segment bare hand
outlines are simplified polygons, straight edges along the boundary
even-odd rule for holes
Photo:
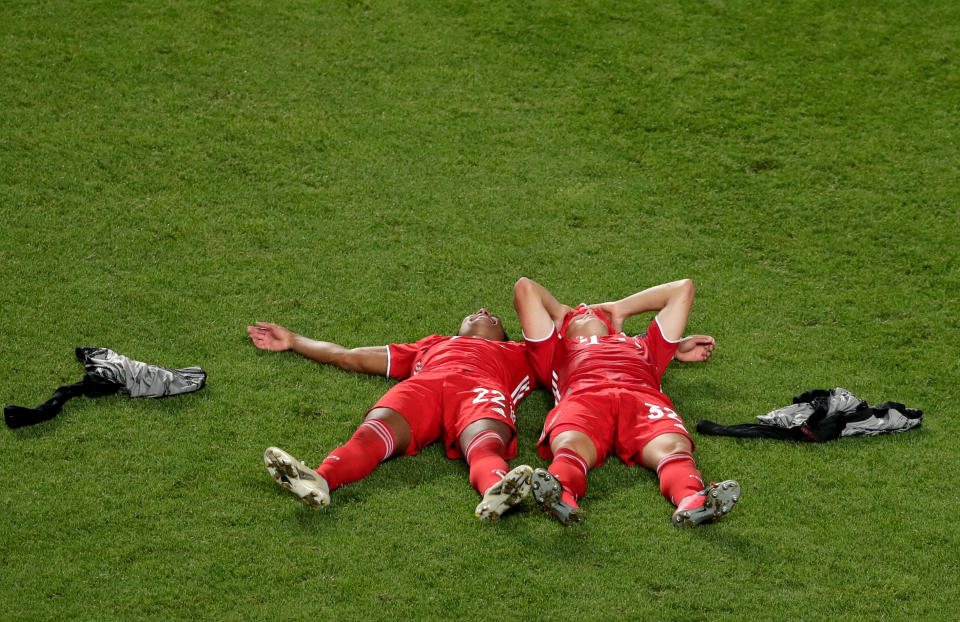
[[[598,313],[604,313],[611,323],[614,334],[621,332],[623,328],[623,324],[626,318],[618,313],[615,303],[610,302],[587,305],[589,308]]]
[[[262,322],[256,322],[256,326],[248,326],[247,329],[254,345],[259,349],[272,351],[285,351],[291,349],[293,345],[295,334],[287,329],[277,324]]]
[[[684,362],[698,362],[707,361],[711,356],[715,345],[715,341],[713,337],[706,335],[693,335],[685,338],[680,342],[675,355],[676,360]]]

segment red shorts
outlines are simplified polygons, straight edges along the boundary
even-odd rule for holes
[[[574,430],[584,433],[592,440],[597,450],[597,466],[601,466],[612,451],[627,465],[637,464],[643,448],[655,437],[669,433],[678,433],[688,438],[693,446],[693,442],[680,417],[676,413],[670,400],[662,393],[621,388],[606,388],[593,391],[568,394],[548,413],[538,446],[539,454],[545,459],[551,459],[550,439],[561,431]]]
[[[508,445],[506,459],[513,459],[517,455],[515,411],[509,392],[490,379],[468,373],[454,374],[445,371],[434,374],[425,372],[402,381],[390,389],[372,408],[387,407],[400,413],[411,427],[411,440],[405,455],[415,455],[425,447],[442,437],[448,457],[454,459],[462,457],[459,438],[464,429],[473,422],[484,419],[492,419],[506,424],[511,429],[511,439]]]

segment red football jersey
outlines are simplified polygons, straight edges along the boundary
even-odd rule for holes
[[[431,335],[411,344],[392,344],[388,346],[388,360],[387,377],[402,379],[426,372],[461,373],[475,374],[491,380],[498,386],[503,388],[515,407],[536,385],[526,354],[525,344],[511,341],[502,342],[470,337]]]
[[[569,393],[608,387],[617,387],[634,389],[643,388],[661,393],[661,378],[678,347],[678,342],[671,342],[664,337],[655,317],[649,325],[647,335],[630,337],[622,333],[612,335],[563,339],[555,331],[547,338],[541,341],[526,341],[532,365],[538,379],[543,385],[551,388],[556,402]]]

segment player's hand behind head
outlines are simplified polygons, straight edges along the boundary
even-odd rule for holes
[[[614,334],[621,332],[623,329],[623,324],[626,318],[622,315],[618,313],[615,303],[611,302],[590,304],[588,307],[597,313],[604,313],[610,321]]]

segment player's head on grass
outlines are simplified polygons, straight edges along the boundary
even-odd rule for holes
[[[598,336],[605,336],[613,333],[612,325],[603,311],[592,308],[582,303],[564,317],[560,333],[564,338],[572,338]]]
[[[477,312],[467,316],[463,319],[458,332],[458,336],[465,336],[481,338],[496,341],[508,341],[507,335],[500,318],[491,314],[486,308],[481,308]]]

